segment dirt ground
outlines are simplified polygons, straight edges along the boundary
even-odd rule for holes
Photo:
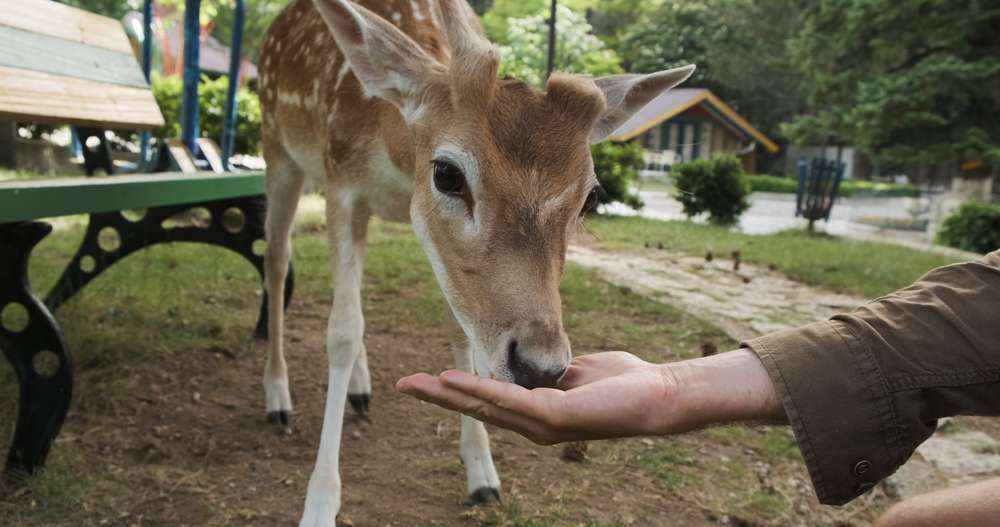
[[[127,397],[79,403],[86,411],[72,411],[56,444],[50,468],[89,482],[81,497],[72,514],[45,512],[52,495],[7,482],[2,488],[0,525],[100,525],[187,526],[220,525],[285,526],[296,524],[320,436],[326,373],[323,339],[326,323],[326,303],[308,299],[295,302],[289,315],[288,354],[296,413],[290,430],[266,424],[262,404],[260,353],[241,343],[168,356],[154,368],[139,364],[114,374],[125,381]],[[493,451],[503,483],[504,505],[472,508],[465,506],[465,474],[458,455],[458,417],[430,405],[396,394],[391,387],[400,376],[416,371],[436,371],[450,366],[443,331],[436,327],[382,327],[369,327],[366,341],[373,374],[374,397],[370,424],[352,416],[346,422],[342,452],[343,524],[360,526],[487,525],[756,525],[717,506],[728,497],[712,488],[712,478],[693,488],[640,467],[645,452],[657,455],[663,442],[673,441],[679,448],[678,466],[695,467],[703,462],[685,456],[704,456],[706,464],[751,464],[760,479],[791,499],[799,524],[851,525],[836,518],[848,512],[820,507],[811,496],[803,470],[770,470],[739,459],[754,454],[740,445],[718,440],[722,436],[693,434],[676,439],[642,439],[594,443],[589,462],[573,463],[562,460],[560,447],[539,447],[508,431],[492,430]]]
[[[76,351],[99,350],[103,353],[77,353],[77,382],[74,403],[43,474],[27,481],[0,481],[0,526],[288,526],[297,524],[319,441],[327,379],[324,346],[329,300],[316,269],[325,265],[323,244],[307,237],[297,247],[301,284],[287,317],[287,354],[296,413],[288,431],[265,422],[261,381],[264,354],[245,340],[256,305],[245,293],[255,277],[229,277],[230,262],[216,263],[197,249],[170,248],[122,269],[59,314],[76,326],[68,329]],[[891,501],[880,488],[842,509],[818,505],[788,427],[721,427],[675,437],[594,442],[584,463],[563,461],[561,447],[540,447],[508,431],[491,429],[494,457],[503,485],[503,504],[466,507],[465,473],[458,454],[459,420],[456,415],[393,392],[396,379],[417,371],[437,372],[452,365],[442,324],[411,312],[432,310],[430,274],[414,241],[388,233],[370,247],[367,307],[366,341],[374,389],[370,423],[348,414],[341,456],[343,490],[342,526],[462,526],[531,527],[868,525]],[[697,355],[700,342],[726,337],[689,316],[598,280],[595,274],[571,268],[564,293],[575,353],[619,348],[659,362]],[[12,416],[16,393],[10,383],[0,386],[0,416]],[[181,291],[143,304],[152,283]],[[199,309],[183,309],[166,301],[199,298]],[[198,279],[175,282],[177,265],[186,273],[204,273]],[[208,345],[177,346],[174,337],[179,336]],[[211,314],[217,318],[202,325],[195,319]],[[144,348],[143,360],[134,359],[133,348]],[[4,418],[0,430],[12,430],[12,423]]]
[[[33,502],[27,510],[5,501],[2,525],[215,525],[289,526],[297,523],[321,430],[326,374],[324,347],[325,305],[301,300],[290,311],[288,356],[296,414],[288,430],[265,423],[262,401],[260,356],[247,346],[201,350],[167,358],[155,369],[138,366],[122,373],[134,397],[107,401],[101,413],[71,411],[54,451],[72,451],[71,459],[51,469],[74,471],[107,489],[101,503],[84,504],[70,519],[46,519],[31,512],[47,507],[26,488],[5,484],[6,497]],[[370,327],[366,341],[374,384],[371,423],[348,414],[342,452],[343,524],[363,526],[470,525],[480,524],[490,510],[465,507],[465,474],[458,455],[458,417],[435,407],[395,393],[391,387],[398,378],[411,372],[440,370],[451,365],[444,333],[437,328]],[[640,474],[608,478],[603,465],[562,461],[558,447],[539,447],[507,431],[492,430],[493,451],[502,478],[506,512],[531,516],[535,506],[562,503],[560,518],[580,517],[580,523],[656,525],[675,524],[711,524],[704,511],[664,494],[652,477]]]

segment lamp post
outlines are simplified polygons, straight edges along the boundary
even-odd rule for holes
[[[199,134],[199,126],[198,85],[200,74],[200,12],[201,0],[186,0],[184,20],[183,89],[181,122],[182,132],[182,141],[189,149],[193,155],[197,157],[198,153],[196,140]]]
[[[231,171],[230,161],[233,151],[236,121],[236,95],[240,80],[240,71],[242,63],[241,55],[245,14],[244,0],[236,0],[234,26],[230,54],[230,62],[229,81],[225,114],[225,120],[222,141],[222,161],[224,170]]]
[[[549,21],[548,49],[547,66],[545,78],[547,80],[554,69],[555,65],[556,31],[556,20],[557,0],[552,0],[551,4]]]

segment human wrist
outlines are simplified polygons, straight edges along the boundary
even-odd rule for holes
[[[747,421],[785,422],[787,418],[779,401],[773,384],[758,357],[750,350],[745,348],[712,356],[661,365],[676,382],[675,400],[669,405],[672,417],[665,433],[683,432],[714,424]]]

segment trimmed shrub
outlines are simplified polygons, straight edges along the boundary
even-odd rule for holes
[[[643,150],[640,144],[634,142],[624,143],[616,143],[605,141],[591,147],[595,173],[602,188],[603,192],[600,198],[600,203],[609,203],[613,201],[619,201],[635,209],[641,209],[643,204],[640,198],[629,190],[638,179],[640,170],[644,168]]]
[[[672,169],[678,194],[677,198],[682,204],[688,218],[706,211],[709,215],[709,222],[720,225],[731,225],[736,223],[741,215],[750,205],[747,198],[750,192],[750,185],[743,170],[742,165],[738,158],[730,154],[724,154],[709,160],[698,160],[674,165]]]
[[[879,197],[918,197],[921,191],[911,184],[864,181],[865,180],[843,180],[838,190],[838,197],[864,196]],[[749,175],[748,178],[753,192],[764,192],[795,193],[797,189],[797,178],[790,178],[767,175]]]
[[[227,101],[228,77],[223,76],[213,80],[203,76],[199,88],[200,122],[200,135],[212,139],[221,145],[225,107]],[[244,87],[236,91],[237,117],[234,144],[234,153],[252,154],[256,156],[260,151],[261,129],[261,116],[259,100],[257,94]],[[183,84],[180,77],[164,77],[154,73],[152,80],[152,91],[165,119],[165,125],[154,132],[155,136],[162,139],[180,136],[181,131],[180,118]]]
[[[967,202],[951,215],[945,219],[937,236],[939,243],[956,248],[983,254],[1000,249],[1000,205],[995,205],[978,202]]]
[[[747,177],[752,192],[796,193],[797,188],[797,180],[792,178],[788,178],[769,175],[748,175]]]
[[[860,196],[858,195],[881,197],[918,197],[921,193],[916,187],[908,183],[899,183],[877,182],[861,180],[846,180],[841,183],[838,193],[839,196],[843,197]]]

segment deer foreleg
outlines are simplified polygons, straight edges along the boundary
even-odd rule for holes
[[[465,415],[461,415],[460,455],[466,469],[468,496],[467,504],[485,503],[494,500],[500,501],[500,481],[492,459],[488,434],[482,422]],[[473,373],[472,351],[466,336],[455,319],[451,309],[446,306],[446,318],[448,322],[450,347],[454,357],[456,368]]]
[[[366,207],[358,203],[344,203],[344,196],[329,191],[327,198],[327,225],[329,236],[334,287],[333,305],[329,320],[326,346],[329,362],[328,389],[320,445],[314,470],[310,482],[300,527],[333,527],[341,502],[341,484],[339,474],[339,457],[345,405],[352,369],[362,351],[364,326],[360,296],[365,238],[369,215]]]

